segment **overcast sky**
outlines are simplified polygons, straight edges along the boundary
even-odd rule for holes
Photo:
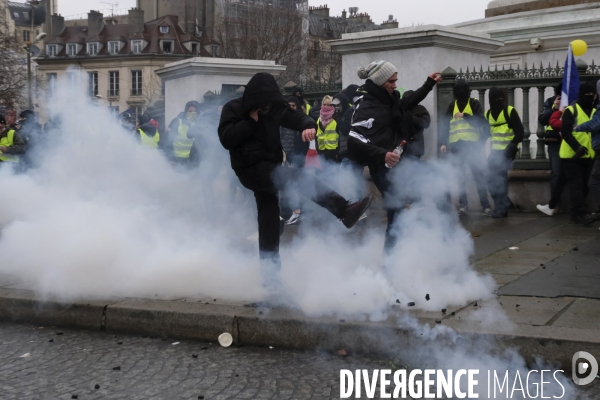
[[[375,0],[371,1],[365,0],[325,0],[319,1],[315,0],[308,3],[312,6],[328,4],[331,9],[331,15],[335,16],[340,15],[342,10],[352,6],[359,7],[359,12],[366,12],[370,14],[374,22],[380,23],[387,19],[389,14],[393,14],[401,26],[409,26],[413,24],[433,24],[448,25],[460,22],[482,18],[487,5],[490,0]],[[110,5],[103,3],[118,3],[117,9],[127,9],[135,6],[136,0],[58,0],[59,13],[65,16],[86,13],[91,9],[110,9]]]

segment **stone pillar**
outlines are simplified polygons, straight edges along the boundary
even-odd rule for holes
[[[521,159],[531,159],[530,146],[530,135],[531,135],[529,123],[529,94],[531,88],[527,87],[522,88],[523,98],[523,108],[522,121],[524,128],[524,139],[522,144],[521,155]]]
[[[501,41],[490,39],[488,35],[468,32],[454,28],[432,25],[424,26],[344,34],[341,39],[328,42],[332,49],[343,56],[342,74],[344,87],[350,84],[364,84],[364,80],[358,78],[357,71],[360,66],[366,67],[370,62],[380,59],[392,62],[399,70],[398,86],[407,90],[416,89],[422,85],[430,73],[443,71],[448,67],[458,68],[468,65],[485,66],[490,64],[490,56],[503,45]],[[438,145],[438,123],[432,123],[425,133],[425,158],[436,157]],[[438,93],[435,88],[421,104],[429,110],[432,121],[437,121],[439,116],[443,114],[436,106]]]
[[[544,135],[545,137],[545,127],[538,122],[538,125],[536,133],[537,137],[537,146],[536,159],[538,160],[542,159],[546,159],[545,144]],[[545,87],[538,87],[538,115],[542,114],[544,103]]]
[[[221,92],[223,84],[241,85],[245,86],[253,75],[259,72],[267,72],[277,76],[286,70],[285,66],[277,65],[272,61],[213,58],[198,57],[165,65],[164,69],[156,70],[157,75],[164,80],[165,86],[166,119],[167,124],[181,112],[188,101],[195,100],[200,102],[204,101],[203,95],[209,91]]]

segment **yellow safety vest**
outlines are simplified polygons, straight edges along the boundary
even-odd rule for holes
[[[14,137],[15,131],[13,130],[9,130],[6,136],[0,139],[0,147],[9,147],[13,145],[14,141]],[[20,160],[18,155],[0,153],[0,161],[5,162],[10,162],[19,163]]]
[[[491,110],[487,110],[486,117],[490,125],[491,140],[492,149],[497,150],[505,150],[510,142],[515,138],[514,131],[509,127],[504,110],[501,111],[497,119],[494,119],[491,114]],[[507,111],[507,115],[510,116],[514,108],[512,106],[508,106]]]
[[[588,149],[588,154],[582,157],[587,159],[596,157],[592,145],[592,136],[591,132],[579,132],[573,131],[572,133],[574,137],[580,144],[582,146]],[[597,111],[594,109],[589,117],[579,105],[580,104],[575,104],[576,108],[572,106],[567,107],[566,109],[571,111],[572,114],[577,116],[577,120],[576,125],[578,126],[590,121]],[[563,140],[559,152],[560,159],[572,159],[575,155],[575,151],[567,142]]]
[[[455,101],[454,109],[452,118],[450,122],[450,130],[449,143],[455,143],[459,141],[480,141],[480,133],[478,129],[474,127],[465,120],[463,118],[455,119],[455,114],[460,113],[458,106],[457,101]],[[470,98],[463,112],[461,113],[473,116],[473,112],[470,106]]]
[[[174,156],[178,158],[189,158],[194,142],[194,138],[189,139],[187,136],[188,130],[189,132],[189,127],[183,123],[181,119],[179,119],[179,125],[177,135],[174,142]]]
[[[141,136],[141,144],[146,147],[154,148],[158,148],[158,146],[160,139],[160,135],[158,131],[157,131],[153,137],[151,137],[145,134],[145,133],[142,129],[138,129],[139,132]]]
[[[321,127],[320,117],[317,122],[318,129],[317,130],[317,135],[318,150],[336,150],[339,145],[339,135],[337,131],[337,123],[334,119],[327,127],[326,126],[324,132]]]

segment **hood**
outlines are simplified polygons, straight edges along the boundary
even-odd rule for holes
[[[189,108],[193,106],[194,107],[195,107],[197,112],[199,113],[200,111],[200,103],[197,101],[188,101],[186,104],[184,109],[183,112],[186,113]]]
[[[341,112],[343,116],[349,108],[349,101],[347,96],[343,93],[338,93],[332,98],[335,99],[339,99],[339,100],[341,104],[342,110]]]
[[[359,87],[358,85],[350,85],[346,88],[345,93],[345,94],[350,103],[354,103],[354,101],[353,99],[357,96],[356,93]]]
[[[279,88],[275,79],[270,73],[256,73],[251,79],[246,86],[243,97],[243,106],[245,110],[250,110],[268,107],[273,108],[274,105],[287,104],[287,103]]]
[[[492,87],[489,92],[489,99],[490,107],[492,111],[496,116],[499,111],[504,110],[505,104],[505,97],[503,91],[496,87]]]
[[[289,103],[293,103],[296,104],[297,110],[299,110],[301,109],[301,105],[300,102],[296,96],[289,96],[286,101]]]
[[[453,89],[453,93],[456,99],[459,100],[465,101],[469,99],[470,97],[470,93],[471,91],[468,84],[465,80],[460,79],[456,83]]]
[[[292,90],[291,95],[297,97],[301,104],[304,104],[305,102],[303,95],[303,89],[300,87],[299,86],[295,86]]]
[[[592,108],[597,91],[596,87],[597,86],[590,82],[585,82],[580,85],[578,99],[577,103],[584,109],[588,109]]]
[[[139,129],[140,129],[148,136],[152,137],[156,134],[157,130],[157,128],[150,121],[147,122],[143,124],[140,124]]]
[[[414,93],[414,91],[412,90],[406,90],[402,98],[407,98],[411,97]]]

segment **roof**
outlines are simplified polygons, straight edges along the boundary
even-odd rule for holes
[[[346,33],[381,30],[386,28],[371,22],[367,23],[356,21],[350,18],[344,19],[340,17],[327,17],[313,13],[309,13],[309,35],[330,39],[340,39],[342,34]]]
[[[31,9],[29,5],[25,3],[20,3],[9,1],[8,4],[8,9],[11,17],[17,26],[31,26]]]
[[[178,23],[178,17],[168,15],[145,23],[143,32],[131,33],[132,26],[128,24],[106,24],[97,35],[87,36],[87,26],[76,26],[66,27],[59,36],[50,40],[46,44],[78,43],[82,44],[96,42],[106,44],[110,41],[119,41],[124,43],[118,55],[128,55],[132,53],[131,40],[144,40],[144,47],[140,54],[192,55],[191,51],[186,48],[182,43],[197,42],[203,45],[213,43],[207,38],[198,38],[185,33]],[[171,53],[162,53],[161,41],[166,39],[173,42]],[[108,46],[104,44],[99,50],[97,55],[92,57],[107,56],[115,56],[110,54]],[[87,57],[87,50],[84,45],[76,56]],[[160,26],[170,26],[169,33],[165,34],[160,33]],[[200,47],[201,55],[210,57],[212,55],[206,50]],[[57,54],[57,57],[66,57],[66,47]]]

